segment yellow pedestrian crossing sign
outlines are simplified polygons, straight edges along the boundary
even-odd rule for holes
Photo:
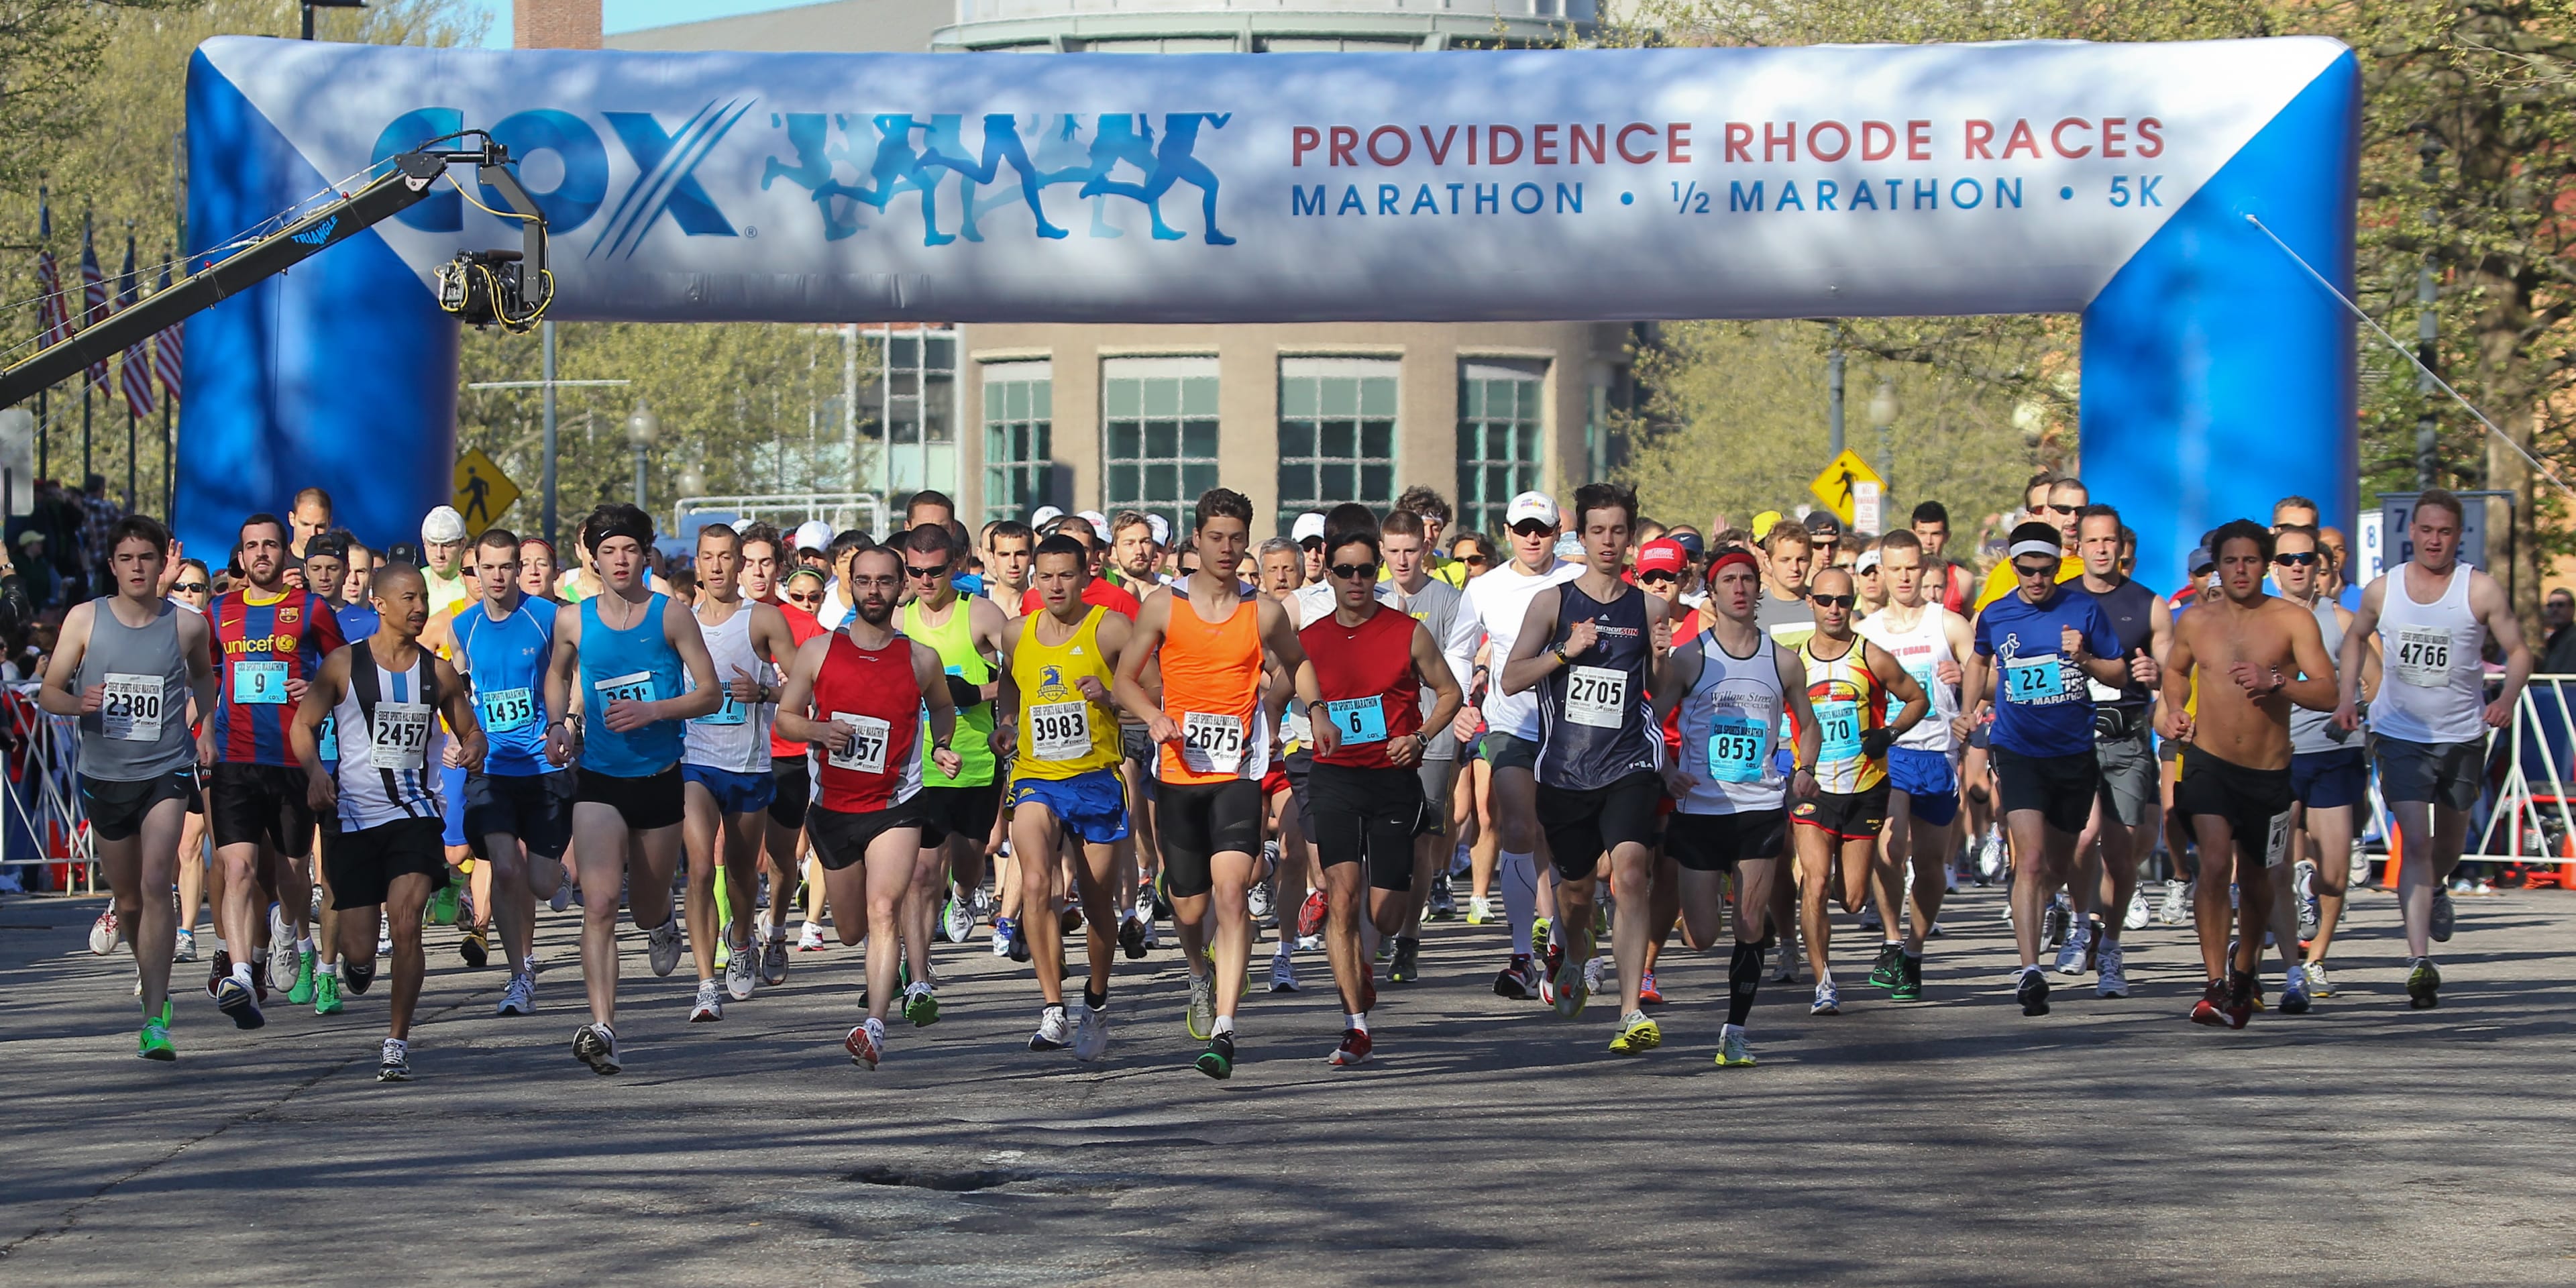
[[[480,450],[470,448],[459,455],[453,474],[454,506],[463,518],[468,532],[478,532],[497,523],[521,495],[520,490],[490,457]]]
[[[1855,505],[1865,483],[1872,489],[1883,490],[1885,482],[1853,451],[1846,449],[1836,456],[1810,484],[1810,491],[1849,528],[1855,521]]]

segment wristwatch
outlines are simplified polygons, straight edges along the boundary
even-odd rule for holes
[[[1550,651],[1556,659],[1560,665],[1570,665],[1570,659],[1561,642],[1550,646]]]

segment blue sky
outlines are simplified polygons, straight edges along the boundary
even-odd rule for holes
[[[608,33],[791,7],[815,0],[603,0],[603,28]],[[511,36],[511,0],[469,0],[474,5],[493,15],[486,43],[489,47],[509,47]]]

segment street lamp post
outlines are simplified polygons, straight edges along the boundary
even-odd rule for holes
[[[1838,457],[1845,448],[1845,360],[1839,320],[1830,324],[1830,345],[1828,357],[1828,411],[1829,455]]]
[[[1878,469],[1887,493],[1892,493],[1894,470],[1893,460],[1892,429],[1899,407],[1892,380],[1882,376],[1868,404],[1867,411],[1879,435]],[[1882,506],[1889,504],[1883,492]]]
[[[647,475],[648,453],[658,435],[658,419],[644,400],[639,399],[636,409],[627,422],[628,440],[634,451],[634,504],[640,509],[647,508]]]

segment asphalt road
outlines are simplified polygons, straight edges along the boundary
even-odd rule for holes
[[[930,1030],[898,1025],[886,1065],[869,1073],[840,1052],[860,977],[855,949],[798,955],[792,977],[706,1026],[685,1024],[690,979],[653,980],[628,929],[624,1075],[602,1080],[569,1057],[579,998],[568,915],[545,915],[539,1015],[493,1018],[503,974],[465,971],[439,928],[409,1086],[373,1082],[384,986],[327,1021],[278,1003],[265,1031],[237,1033],[183,965],[175,1065],[134,1059],[130,959],[86,953],[94,900],[13,901],[0,919],[0,1282],[25,1285],[363,1283],[1421,1284],[1489,1281],[2137,1284],[2576,1283],[2576,1113],[2567,944],[2576,897],[2548,891],[2463,900],[2440,1010],[2405,1009],[2392,898],[2360,894],[2338,947],[2339,996],[2297,1019],[2266,1012],[2240,1033],[2186,1024],[2199,973],[2185,926],[2132,932],[2130,1000],[2061,986],[2053,1015],[2026,1020],[2009,1001],[1999,895],[1975,890],[1955,898],[1919,1004],[1887,1004],[1849,960],[1842,1017],[1808,1018],[1802,988],[1768,986],[1754,1020],[1758,1068],[1713,1068],[1724,959],[1668,958],[1665,1049],[1635,1061],[1608,1056],[1609,1006],[1570,1022],[1489,992],[1503,944],[1499,928],[1435,927],[1419,984],[1384,989],[1376,1062],[1348,1072],[1324,1064],[1341,1024],[1319,955],[1304,962],[1309,991],[1248,1001],[1238,1076],[1217,1084],[1188,1069],[1181,966],[1170,948],[1119,972],[1111,1057],[1097,1066],[1023,1049],[1037,1004],[1024,970],[972,947],[941,947],[946,1018]]]

